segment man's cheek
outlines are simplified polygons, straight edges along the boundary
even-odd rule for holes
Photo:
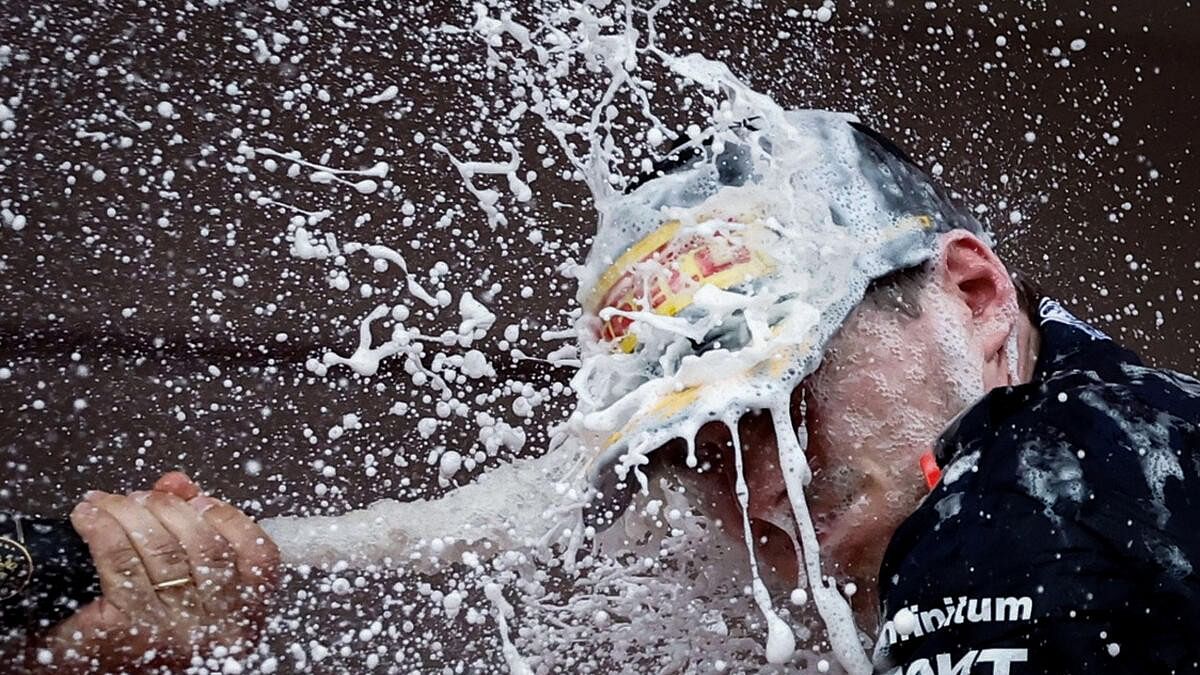
[[[863,481],[863,473],[858,467],[848,462],[840,462],[823,468],[819,473],[815,472],[810,492],[817,501],[828,502],[830,506],[835,506],[837,502],[845,502],[844,507],[855,493]]]

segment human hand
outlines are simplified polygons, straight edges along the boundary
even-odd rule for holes
[[[200,493],[200,488],[182,473],[172,472],[159,479],[152,490],[124,496],[93,491],[71,512],[71,523],[89,547],[101,584],[102,595],[50,630],[41,640],[35,656],[39,664],[72,669],[104,671],[164,665],[186,665],[197,651],[256,640],[266,615],[266,602],[275,585],[279,556],[276,546],[257,524],[235,507]]]

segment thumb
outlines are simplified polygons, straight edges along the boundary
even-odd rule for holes
[[[187,501],[199,495],[201,491],[200,487],[185,474],[178,471],[173,471],[165,474],[154,483],[153,490],[167,492]]]

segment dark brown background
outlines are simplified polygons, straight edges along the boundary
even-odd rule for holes
[[[451,268],[443,283],[455,294],[499,282],[490,350],[500,375],[542,388],[569,378],[569,371],[511,358],[494,346],[504,325],[523,324],[524,352],[545,355],[539,332],[567,326],[573,283],[554,272],[561,262],[582,257],[592,217],[579,187],[546,175],[534,183],[535,200],[509,212],[510,226],[490,229],[432,140],[468,156],[463,140],[474,137],[486,158],[497,157],[493,120],[508,110],[509,83],[482,74],[483,50],[475,39],[433,31],[443,23],[469,27],[470,4],[330,4],[292,1],[285,11],[268,3],[45,3],[16,1],[0,18],[0,100],[16,98],[14,131],[0,132],[0,206],[28,218],[23,231],[0,225],[0,365],[11,374],[0,382],[0,508],[62,515],[85,489],[135,490],[170,468],[185,468],[210,489],[260,514],[336,512],[386,496],[409,498],[442,491],[424,458],[432,445],[470,446],[477,431],[452,425],[425,442],[412,429],[428,410],[395,362],[367,381],[342,370],[315,379],[302,365],[328,348],[347,354],[357,341],[357,320],[379,301],[357,297],[357,284],[399,285],[394,271],[377,276],[361,258],[348,263],[352,291],[330,290],[326,265],[287,256],[287,211],[254,203],[253,190],[309,210],[329,206],[337,215],[325,224],[341,238],[393,244],[421,275],[438,259]],[[1077,311],[1156,363],[1194,374],[1200,366],[1195,339],[1200,259],[1195,221],[1200,172],[1195,156],[1200,118],[1200,9],[1186,2],[1071,2],[1047,3],[839,3],[829,25],[786,15],[784,3],[678,2],[661,21],[669,44],[723,58],[739,73],[789,106],[849,109],[893,135],[973,204],[984,204],[1004,257],[1029,272]],[[353,169],[388,160],[395,192],[368,196],[270,173],[237,153],[242,141]],[[537,430],[570,408],[566,397],[542,408],[528,427],[530,454],[543,448]],[[364,474],[363,457],[387,447],[414,460],[406,470],[384,462],[375,478]],[[255,39],[277,30],[290,37],[273,52],[280,62],[255,60]],[[325,432],[347,412],[359,413],[367,427],[331,442]],[[393,84],[402,92],[393,103],[369,105],[360,100]],[[458,322],[452,309],[422,322],[434,334]],[[331,96],[298,95],[289,110],[287,96],[307,83]],[[413,402],[413,415],[386,415],[397,399]],[[159,101],[171,101],[177,115],[168,121],[154,111]],[[529,226],[544,229],[549,246],[528,241]],[[337,477],[320,477],[317,460],[336,465]],[[434,227],[448,208],[454,212],[451,227]],[[334,488],[323,498],[313,492],[318,480]],[[405,200],[417,206],[409,223],[401,210]],[[245,469],[248,459],[264,465],[256,476]],[[130,118],[154,125],[140,132]]]

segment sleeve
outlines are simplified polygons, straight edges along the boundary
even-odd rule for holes
[[[883,623],[875,650],[878,673],[1028,674],[1197,672],[1200,654],[1194,637],[1200,627],[1200,595],[1190,561],[1200,533],[1194,508],[1183,497],[1196,492],[1194,429],[1180,427],[1118,391],[1092,389],[1052,397],[965,446],[945,469],[945,479],[894,537],[882,570]]]

